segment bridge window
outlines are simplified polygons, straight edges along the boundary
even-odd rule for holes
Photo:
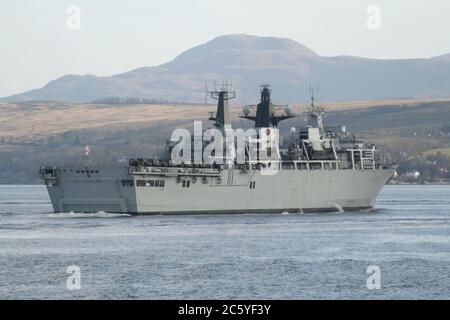
[[[139,187],[145,187],[146,185],[146,181],[144,180],[136,180],[136,186]]]
[[[133,180],[122,180],[121,183],[122,181],[122,186],[127,187],[133,187]]]
[[[183,187],[189,188],[190,186],[190,180],[183,180],[182,187],[185,188]]]
[[[165,185],[165,181],[163,180],[136,180],[136,186],[139,187],[158,187],[163,188]]]

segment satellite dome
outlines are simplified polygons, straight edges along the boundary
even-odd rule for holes
[[[290,108],[292,107],[286,106],[285,109],[285,113],[290,116],[294,115],[294,113],[292,109]]]

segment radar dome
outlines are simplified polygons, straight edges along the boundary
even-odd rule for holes
[[[294,112],[290,106],[286,106],[285,109],[285,113],[289,116],[293,116],[294,114]]]

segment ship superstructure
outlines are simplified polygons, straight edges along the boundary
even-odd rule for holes
[[[269,140],[273,138],[280,122],[294,117],[293,112],[288,108],[272,104],[270,86],[262,85],[260,104],[245,109],[242,118],[253,121],[256,136],[244,141],[244,155],[239,162],[237,142],[224,143],[223,160],[213,156],[213,160],[196,163],[193,158],[176,164],[171,157],[174,143],[169,144],[164,157],[157,159],[130,159],[127,165],[122,165],[103,167],[87,165],[80,167],[41,167],[41,175],[45,182],[55,211],[92,212],[103,211],[107,212],[137,214],[174,214],[310,212],[368,209],[372,207],[378,194],[392,175],[395,168],[384,160],[383,155],[376,146],[357,139],[343,128],[335,129],[324,127],[324,109],[314,103],[314,94],[307,115],[307,125],[301,128],[292,128],[289,135],[283,138],[283,142],[273,147]],[[228,101],[236,96],[227,86],[209,92],[210,96],[218,101],[216,112],[209,117],[214,127],[226,134],[232,128]],[[257,147],[255,154],[250,151],[252,144]]]

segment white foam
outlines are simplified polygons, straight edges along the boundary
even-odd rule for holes
[[[47,217],[56,218],[111,218],[124,217],[128,217],[132,216],[130,214],[114,213],[110,213],[102,211],[98,211],[100,212],[92,213],[79,213],[69,212],[55,213],[47,214]]]

